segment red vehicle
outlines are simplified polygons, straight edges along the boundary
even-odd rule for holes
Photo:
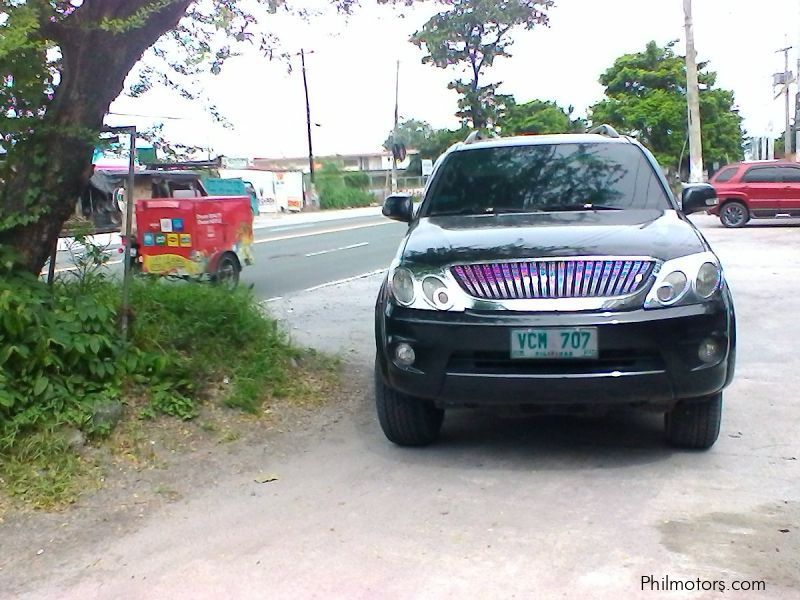
[[[800,217],[800,164],[782,161],[758,161],[737,163],[722,168],[710,181],[717,191],[719,204],[708,212],[718,216],[725,227],[735,228],[744,226],[751,218]]]
[[[143,273],[184,277],[209,277],[215,281],[233,286],[238,283],[240,271],[244,265],[252,264],[253,216],[250,197],[206,197],[149,199],[137,200],[135,207],[137,228],[136,235],[137,258]]]

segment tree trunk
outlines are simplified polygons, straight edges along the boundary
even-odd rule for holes
[[[65,222],[75,210],[77,200],[92,174],[92,155],[104,118],[112,101],[122,92],[125,78],[147,48],[153,45],[161,35],[175,27],[193,0],[177,0],[147,18],[142,26],[122,33],[115,33],[98,28],[96,23],[105,18],[124,18],[149,5],[151,0],[105,0],[84,3],[69,26],[48,29],[48,37],[60,45],[62,56],[61,81],[44,117],[30,136],[9,149],[7,176],[0,201],[0,246],[11,247],[16,268],[39,275]]]

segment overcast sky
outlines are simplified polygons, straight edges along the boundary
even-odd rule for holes
[[[438,127],[454,127],[457,95],[445,87],[456,73],[421,64],[423,53],[407,40],[442,5],[426,2],[409,9],[375,5],[363,0],[364,6],[349,18],[329,14],[306,22],[285,16],[269,16],[263,25],[279,35],[285,50],[314,50],[307,60],[312,115],[316,155],[377,151],[391,127],[393,115],[395,62],[400,59],[400,116],[423,119]],[[514,31],[513,58],[496,60],[485,81],[503,81],[502,92],[513,94],[518,100],[553,99],[565,106],[572,105],[582,114],[603,95],[597,78],[621,54],[642,50],[650,39],[662,43],[679,38],[679,52],[683,52],[683,23],[682,0],[558,0],[550,12],[551,26],[528,31]],[[203,80],[204,89],[233,125],[230,130],[213,123],[201,106],[190,104],[165,91],[154,91],[139,99],[121,98],[111,107],[114,112],[177,118],[165,120],[166,130],[175,141],[213,147],[215,154],[244,157],[302,156],[306,153],[305,110],[299,66],[289,75],[285,64],[267,61],[254,50],[227,63],[221,75]],[[710,68],[719,72],[718,85],[734,90],[748,132],[783,131],[783,101],[773,99],[772,74],[783,69],[783,56],[774,52],[786,42],[800,47],[800,0],[694,0],[696,42],[699,59],[710,61]],[[160,119],[109,116],[108,123],[145,126]],[[797,56],[792,50],[792,70],[796,70]]]

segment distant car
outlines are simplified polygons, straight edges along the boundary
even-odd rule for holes
[[[723,167],[709,182],[716,188],[720,203],[708,212],[718,216],[725,227],[734,228],[743,227],[752,218],[800,217],[800,164],[780,161],[743,162]]]
[[[418,211],[409,196],[393,195],[386,199],[383,215],[410,225],[384,281],[376,305],[376,405],[380,423],[388,439],[400,445],[419,446],[435,441],[447,409],[463,406],[548,412],[603,411],[615,407],[640,407],[665,413],[667,439],[677,447],[710,448],[719,436],[723,390],[733,379],[735,360],[735,319],[733,303],[719,260],[703,236],[685,215],[706,210],[717,201],[712,185],[686,186],[679,205],[652,154],[637,142],[608,129],[605,135],[548,135],[477,141],[471,138],[451,149],[438,160]]]

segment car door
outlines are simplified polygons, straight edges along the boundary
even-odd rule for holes
[[[800,165],[796,166],[792,165],[781,166],[782,178],[782,191],[779,210],[780,213],[786,213],[795,216],[800,216]]]
[[[774,215],[779,209],[783,183],[781,182],[782,174],[778,166],[755,166],[747,169],[742,178],[742,190],[748,197],[750,210],[753,215],[762,217]]]

